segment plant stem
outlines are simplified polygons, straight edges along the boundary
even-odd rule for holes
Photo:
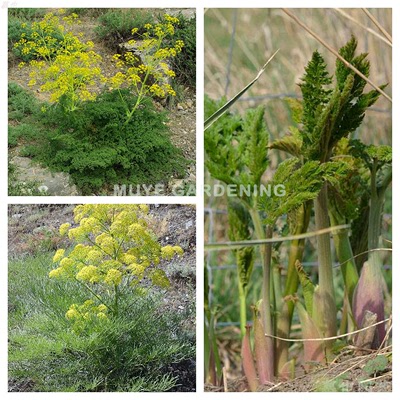
[[[246,332],[247,319],[246,302],[247,294],[240,281],[239,279],[238,281],[239,293],[240,314],[240,322],[241,338],[243,338]]]
[[[349,235],[347,229],[342,229],[334,232],[333,237],[334,244],[338,260],[340,264],[348,299],[349,299],[350,305],[353,297],[354,290],[357,284],[359,277],[356,265],[355,263]],[[337,220],[333,214],[334,213],[330,213],[331,226],[344,225],[346,221],[341,221]]]
[[[117,318],[119,310],[119,308],[118,310],[119,304],[119,289],[118,285],[114,285],[115,294],[114,305],[114,314]]]
[[[261,258],[263,269],[263,278],[262,295],[264,312],[262,314],[262,321],[266,333],[272,335],[271,303],[270,294],[271,276],[271,272],[270,268],[271,264],[272,244],[268,243],[260,246]],[[268,225],[264,233],[264,231],[261,219],[258,210],[252,207],[249,211],[252,218],[256,234],[259,239],[267,239],[272,238],[272,230]]]
[[[298,259],[301,262],[303,256],[305,239],[296,239],[291,241],[290,245],[288,263],[288,269],[286,282],[284,296],[293,295],[297,292],[299,281],[298,274],[295,267],[295,264]],[[291,234],[295,235],[299,235],[307,232],[309,224],[311,212],[311,202],[308,202],[300,207],[299,211],[297,213],[295,222],[296,226]],[[292,302],[288,302],[289,324],[291,323],[293,312],[296,303]]]
[[[318,327],[323,335],[327,337],[336,336],[336,306],[334,298],[334,289],[331,252],[330,237],[329,233],[318,235],[317,239],[317,243],[319,282],[321,297],[321,302],[320,306],[321,314],[317,316],[318,322]],[[314,201],[316,229],[321,230],[329,227],[328,205],[327,186],[325,182],[318,196]]]
[[[272,245],[273,244],[270,243],[260,246],[261,259],[263,270],[262,302],[262,322],[266,335],[273,335],[273,330],[271,310],[271,267]],[[256,234],[259,239],[267,239],[272,238],[272,227],[267,225],[264,231],[262,222],[257,207],[256,203],[254,207],[250,207],[249,212],[251,216]],[[270,337],[266,337],[267,347],[269,350],[271,359],[274,359],[274,348],[273,339]],[[272,377],[274,373],[273,363],[270,363],[270,369],[269,373]]]
[[[297,260],[301,261],[303,256],[305,239],[295,239],[290,242],[287,273],[285,288],[283,297],[293,295],[298,291],[299,280],[295,265]],[[276,335],[288,339],[294,310],[294,302],[281,301],[277,309],[278,312],[276,320]],[[310,219],[312,202],[309,202],[302,205],[296,213],[294,224],[294,229],[291,229],[291,234],[296,235],[302,234],[307,231]],[[275,367],[275,372],[277,376],[282,372],[283,368],[288,361],[289,355],[289,342],[283,341],[277,341],[275,351],[276,364]]]

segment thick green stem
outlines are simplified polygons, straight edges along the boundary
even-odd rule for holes
[[[265,245],[260,246],[261,258],[263,269],[262,304],[262,322],[266,335],[273,335],[273,331],[271,309],[271,266],[272,246],[270,243]],[[264,231],[262,222],[258,211],[256,207],[248,209],[252,218],[253,223],[256,234],[259,239],[267,239],[272,238],[272,227],[268,225]],[[273,339],[267,336],[268,346],[271,352],[273,352]],[[271,354],[272,359],[275,355]]]
[[[305,240],[303,239],[294,239],[290,244],[287,275],[284,296],[293,295],[297,292],[299,281],[298,274],[295,267],[295,264],[297,260],[301,261],[303,256]],[[299,235],[304,233],[307,231],[309,224],[311,212],[311,202],[302,205],[296,215],[295,228],[291,233],[294,235]],[[294,309],[294,302],[289,302],[288,305],[289,326],[291,322]]]
[[[359,278],[357,268],[355,263],[349,235],[347,229],[344,229],[333,232],[333,238],[334,244],[338,260],[340,264],[346,290],[348,298],[351,304],[352,299],[354,291]],[[331,213],[330,217],[332,226],[340,225],[345,223],[345,221],[337,221]]]
[[[299,280],[295,264],[297,260],[302,260],[304,249],[305,239],[295,239],[290,242],[287,273],[286,282],[283,297],[295,294],[298,290]],[[278,312],[276,320],[276,332],[277,336],[285,338],[289,337],[290,328],[294,310],[294,302],[288,302],[282,301],[277,309]],[[311,202],[301,205],[297,211],[293,222],[294,226],[291,230],[291,234],[298,235],[306,232],[309,224],[311,211]],[[283,372],[284,366],[287,365],[289,354],[289,342],[283,341],[277,341],[275,350],[276,364],[275,371],[277,375]]]
[[[320,311],[321,315],[317,315],[318,327],[325,337],[336,336],[336,305],[334,295],[334,288],[330,236],[328,233],[317,236],[318,268],[319,275],[320,299],[321,297]],[[317,231],[323,229],[329,228],[327,184],[325,182],[320,193],[314,201],[315,219]]]
[[[241,338],[243,338],[246,332],[247,319],[246,304],[247,292],[243,287],[239,278],[238,282],[239,290],[239,294],[240,314],[240,324]]]

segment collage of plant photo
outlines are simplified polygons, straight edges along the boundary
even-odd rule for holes
[[[162,0],[154,8],[154,3],[130,5],[82,2],[80,9],[57,2],[51,7],[23,8],[24,2],[5,3],[0,12],[7,16],[7,97],[8,146],[4,212],[7,207],[7,252],[5,320],[7,393],[37,394],[44,397],[74,392],[93,398],[143,392],[163,398],[167,392],[185,392],[192,398],[231,397],[230,393],[259,392],[309,393],[318,392],[372,392],[396,394],[396,381],[393,377],[393,311],[396,295],[392,287],[393,192],[392,181],[392,32],[395,10],[383,4],[374,8],[277,7],[259,1],[209,6],[205,0],[177,4]]]
[[[193,202],[164,204],[161,196],[195,196],[196,172],[196,9],[167,8],[8,8],[8,194],[16,201],[8,203],[8,392],[196,392],[196,206]],[[83,196],[111,196],[106,201],[85,203]],[[150,205],[140,199],[143,195],[156,198]],[[128,196],[114,205],[112,196]]]

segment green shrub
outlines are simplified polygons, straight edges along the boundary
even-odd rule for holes
[[[8,42],[9,50],[11,51],[14,44],[20,40],[22,34],[24,33],[29,37],[31,33],[31,21],[39,19],[43,17],[45,13],[45,9],[35,8],[10,8],[8,11]]]
[[[10,8],[8,9],[9,17],[19,18],[20,20],[25,21],[33,20],[42,18],[45,14],[46,13],[46,9],[42,8]]]
[[[12,51],[14,44],[20,40],[22,34],[25,33],[29,32],[30,34],[30,28],[27,26],[23,26],[24,22],[19,19],[19,18],[11,16],[9,16],[8,21],[8,47],[9,51]]]
[[[143,33],[144,25],[148,23],[154,23],[154,19],[151,12],[137,9],[114,9],[107,12],[99,17],[98,21],[99,25],[95,29],[96,35],[108,45],[112,50],[118,50],[120,44],[132,38],[132,34],[131,32],[133,28],[139,28],[137,34]]]
[[[20,121],[25,118],[29,116],[34,115],[40,112],[40,106],[38,101],[33,94],[27,91],[15,82],[10,82],[8,85],[8,113],[9,120],[16,120]]]
[[[171,60],[171,67],[175,72],[178,80],[181,83],[195,88],[196,84],[196,18],[187,18],[181,13],[175,16],[180,20],[174,36],[174,40],[181,40],[184,42],[184,46],[181,52],[176,57]]]
[[[43,130],[38,126],[34,124],[27,123],[23,123],[15,126],[9,126],[8,133],[8,143],[9,147],[14,147],[18,145],[21,138],[25,143],[27,139],[28,140],[34,140],[40,137],[43,137]]]
[[[126,90],[107,92],[99,95],[96,100],[83,103],[81,108],[71,113],[65,113],[62,107],[52,107],[46,114],[46,124],[55,127],[55,131],[49,131],[46,148],[39,146],[35,154],[47,165],[56,170],[67,172],[71,175],[76,185],[86,194],[96,192],[106,185],[123,184],[154,184],[168,181],[173,174],[183,174],[186,162],[178,149],[172,144],[168,135],[167,119],[166,114],[155,110],[149,98],[137,109],[129,123],[125,123],[126,104],[134,104],[136,99]]]

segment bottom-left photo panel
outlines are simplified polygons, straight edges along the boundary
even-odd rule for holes
[[[8,207],[8,392],[194,392],[196,388],[196,211],[195,205],[99,204],[13,204]]]

